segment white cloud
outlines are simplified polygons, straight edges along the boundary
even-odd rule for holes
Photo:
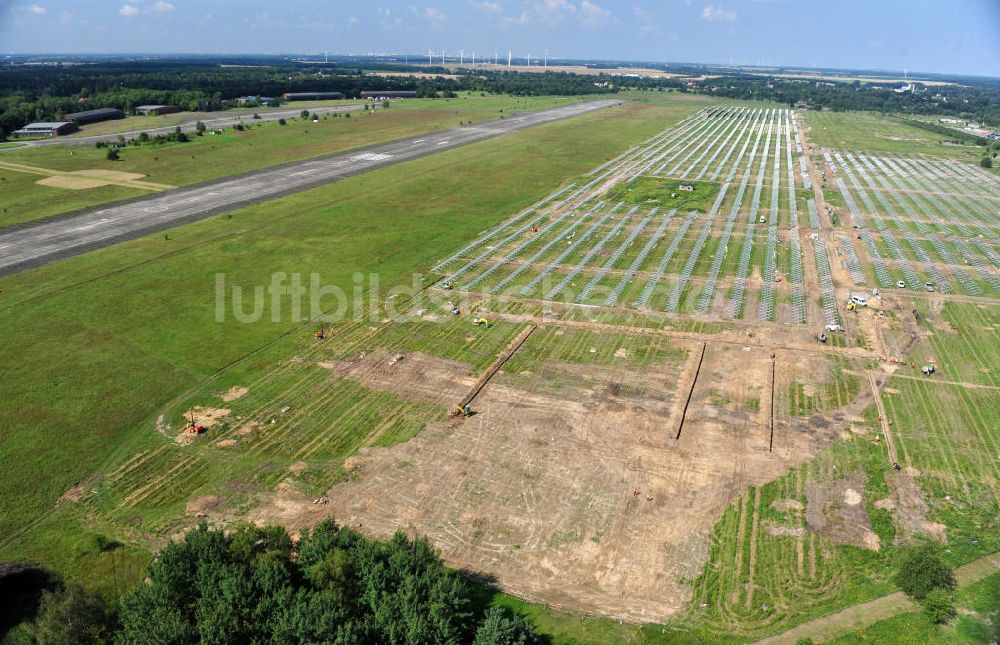
[[[176,8],[173,4],[165,0],[157,0],[151,7],[152,11],[159,12],[167,12],[172,11]]]
[[[383,8],[377,8],[377,12],[381,18],[380,25],[383,30],[392,30],[402,28],[403,22],[401,18],[397,16],[392,16],[392,12],[390,8]],[[416,8],[411,6],[409,8],[412,13],[416,13]]]
[[[580,17],[581,24],[587,28],[596,29],[605,26],[612,16],[612,12],[589,0],[582,0],[580,7],[581,14]]]
[[[134,5],[125,3],[127,4],[123,4],[119,10],[120,15],[128,17],[137,15],[140,11],[138,7]]]
[[[506,26],[518,26],[532,24],[539,24],[550,26],[561,22],[567,16],[576,14],[577,6],[567,0],[537,0],[529,10],[522,11],[516,18],[508,18],[502,23]]]
[[[355,15],[351,15],[348,19],[348,24],[352,27],[356,25],[360,22],[359,18]]]
[[[535,11],[542,14],[574,13],[576,10],[576,6],[567,0],[542,0],[535,3]]]
[[[448,16],[436,8],[432,7],[429,7],[425,9],[423,14],[425,19],[435,28],[439,28],[448,21]]]
[[[469,4],[474,7],[487,13],[500,14],[503,12],[503,7],[496,2],[471,0]]]
[[[639,7],[633,7],[633,15],[640,21],[640,36],[644,37],[658,32],[661,30],[655,22],[653,15],[647,11]]]
[[[256,15],[250,19],[244,19],[244,21],[251,29],[264,28],[282,28],[288,26],[283,22],[272,18],[266,10]]]
[[[721,6],[711,5],[706,5],[702,11],[702,18],[711,22],[726,22],[735,21],[737,18],[737,12],[734,10],[730,10],[726,9]]]
[[[32,4],[27,7],[28,12],[37,15],[41,15],[46,13],[47,9],[44,7],[36,4]]]

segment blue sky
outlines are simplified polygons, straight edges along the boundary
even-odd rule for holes
[[[552,57],[633,59],[642,60],[909,70],[1000,76],[1000,0],[353,0],[288,0],[281,2],[259,0],[0,0],[0,52],[45,52],[98,53],[128,52],[253,53],[311,53],[426,52],[428,48],[504,55],[509,48],[522,57],[530,52],[538,58],[548,48]]]

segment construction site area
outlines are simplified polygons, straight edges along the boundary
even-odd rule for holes
[[[684,117],[584,175],[566,178],[558,190],[416,269],[398,284],[419,284],[417,291],[383,298],[365,319],[316,321],[235,364],[160,410],[146,425],[156,439],[66,495],[95,524],[153,550],[203,520],[230,525],[243,519],[301,530],[330,517],[363,533],[388,539],[397,531],[426,536],[447,563],[520,598],[562,611],[642,624],[676,622],[704,633],[749,639],[767,636],[890,588],[884,554],[920,536],[945,542],[968,562],[999,550],[1000,371],[1000,176],[952,159],[846,149],[814,143],[808,114],[771,104],[691,105]]]

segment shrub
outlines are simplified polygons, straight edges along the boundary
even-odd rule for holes
[[[482,622],[476,632],[473,645],[532,645],[540,641],[531,624],[522,617],[516,615],[509,609],[505,607],[491,607],[486,613]]]
[[[941,588],[935,588],[928,592],[922,603],[924,611],[928,618],[934,622],[940,624],[946,623],[952,619],[956,612],[953,594],[951,591]]]
[[[931,545],[925,545],[911,550],[904,556],[894,580],[895,584],[914,600],[922,601],[933,589],[953,590],[956,585],[955,579],[951,570],[941,559],[935,546]]]
[[[88,644],[108,642],[112,625],[111,615],[103,601],[97,596],[89,593],[79,585],[71,585],[64,589],[56,592],[44,591],[42,595],[39,613],[34,625],[34,638],[39,645],[70,643]]]

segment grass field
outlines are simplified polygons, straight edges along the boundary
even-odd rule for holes
[[[290,119],[284,127],[275,122],[256,123],[251,119],[245,120],[249,129],[241,132],[228,127],[223,135],[192,136],[190,142],[124,147],[119,161],[106,160],[106,150],[89,147],[51,147],[12,149],[4,152],[1,160],[63,171],[98,169],[142,174],[151,181],[178,186],[215,179],[273,165],[305,159],[461,125],[499,119],[520,111],[543,109],[586,98],[535,97],[524,98],[491,96],[483,97],[467,94],[459,98],[403,102],[384,111],[355,113],[350,117],[324,118],[315,123],[311,120]],[[144,195],[147,191],[117,187],[75,190],[36,185],[39,176],[2,169],[0,173],[6,178],[4,210],[0,214],[0,227],[122,199]]]
[[[698,210],[706,213],[710,208],[719,190],[719,184],[714,182],[698,181],[698,182],[670,180],[648,177],[644,177],[633,182],[619,186],[611,191],[607,197],[611,200],[621,200],[634,204],[641,204],[651,207],[655,206],[664,209],[677,209],[681,211]],[[680,190],[681,184],[693,186],[693,191]]]
[[[94,472],[125,460],[148,443],[158,408],[203,381],[223,366],[279,341],[284,334],[312,334],[295,321],[214,324],[214,274],[224,271],[230,284],[249,286],[267,283],[274,271],[320,272],[324,283],[341,284],[349,291],[353,272],[378,273],[384,285],[554,189],[561,179],[589,169],[700,106],[696,99],[661,105],[635,104],[568,123],[555,124],[370,174],[174,230],[168,242],[156,235],[1,280],[5,363],[12,364],[28,352],[38,367],[20,371],[3,381],[0,402],[11,421],[2,428],[7,467],[0,508],[0,552],[5,560],[26,556],[109,590],[132,579],[149,556],[138,548],[96,553],[87,520],[55,500]],[[485,173],[502,179],[486,190],[474,179]],[[59,443],[37,428],[60,428]]]
[[[928,342],[920,345],[912,357],[916,364],[934,363],[943,377],[953,381],[994,386],[1000,385],[1000,313],[1000,307],[994,305],[946,302],[940,312],[931,312],[925,307],[918,307],[923,311],[922,322],[930,334]]]
[[[895,154],[926,154],[956,159],[977,165],[983,154],[983,148],[978,146],[944,144],[942,136],[901,123],[889,115],[855,112],[810,111],[803,113],[806,122],[810,127],[809,137],[812,142],[823,147]]]

